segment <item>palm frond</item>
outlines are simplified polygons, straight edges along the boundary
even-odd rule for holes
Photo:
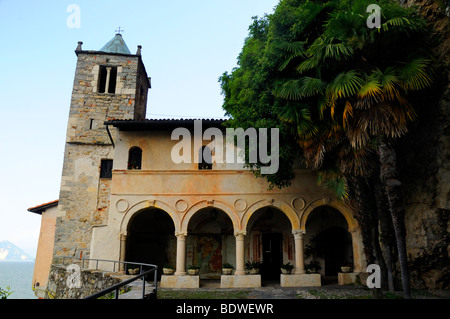
[[[348,198],[349,194],[349,190],[346,178],[340,173],[336,170],[323,170],[318,172],[318,181],[319,185],[322,185],[334,192],[335,196],[340,200],[344,200]]]
[[[324,52],[323,57],[326,58],[331,58],[337,61],[344,60],[352,56],[354,52],[353,48],[349,45],[341,42],[342,43],[332,43],[326,44],[324,48],[323,47]]]
[[[283,84],[276,94],[280,98],[291,100],[299,100],[306,97],[310,97],[325,93],[326,83],[319,78],[307,77],[303,77],[295,80],[290,80]]]
[[[276,95],[281,98],[289,100],[300,100],[302,96],[301,91],[301,80],[297,79],[295,80],[290,80],[283,84],[281,88],[276,92]]]
[[[343,125],[344,129],[348,127],[349,121],[351,117],[352,119],[353,113],[353,107],[350,102],[350,101],[347,100],[344,108],[343,115]]]
[[[300,90],[303,97],[309,97],[324,93],[326,88],[326,82],[319,78],[308,77],[306,76],[301,79],[301,86]]]
[[[359,74],[356,70],[351,70],[347,72],[342,72],[336,76],[336,77],[329,85],[327,89],[329,95],[334,96],[338,98],[344,98],[349,97],[356,94],[364,83]]]
[[[290,55],[298,56],[302,56],[306,53],[304,47],[306,42],[305,41],[301,41],[287,42],[287,41],[279,44],[278,47],[282,50],[286,52]]]
[[[373,70],[373,75],[377,77],[383,90],[383,96],[384,100],[392,100],[397,99],[401,96],[400,87],[400,80],[397,74],[397,70],[393,67],[387,67],[383,73],[380,69]]]
[[[432,81],[432,77],[428,67],[432,60],[425,58],[420,57],[418,58],[412,59],[404,64],[400,67],[398,67],[399,76],[402,81],[404,89],[409,90],[420,90],[431,85]]]
[[[296,41],[294,42],[284,42],[280,44],[277,45],[278,48],[285,52],[284,56],[286,57],[279,67],[279,71],[281,71],[285,69],[293,59],[300,57],[307,58],[306,51],[304,48],[305,42],[303,41]]]
[[[340,171],[345,174],[348,174],[360,176],[366,176],[372,172],[374,168],[374,159],[376,155],[372,146],[369,143],[363,147],[357,148],[352,147],[348,144],[344,145],[340,148],[338,153],[339,165]]]
[[[297,67],[296,70],[301,74],[315,68],[319,65],[320,61],[319,56],[317,55],[309,58],[300,63]]]

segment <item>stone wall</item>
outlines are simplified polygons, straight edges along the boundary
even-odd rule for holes
[[[107,219],[107,209],[105,206],[109,200],[109,180],[103,180],[99,178],[100,170],[100,164],[102,159],[113,158],[113,148],[109,146],[83,145],[77,144],[67,144],[66,146],[62,180],[60,193],[59,214],[56,226],[54,252],[55,257],[64,256],[89,257],[89,250],[93,226],[106,223]]]
[[[68,284],[68,281],[73,274],[70,270],[67,272],[67,267],[52,265],[50,270],[48,282],[45,299],[82,299],[109,287],[121,282],[119,278],[112,277],[107,273],[97,270],[81,269],[80,274],[80,283],[79,288],[72,284]]]
[[[66,142],[58,208],[59,212],[57,217],[54,250],[54,263],[57,263],[60,256],[89,257],[92,232],[92,227],[107,224],[110,191],[110,179],[100,179],[101,160],[114,159],[114,149],[106,128],[104,122],[111,119],[137,119],[145,118],[147,95],[149,85],[146,72],[140,56],[115,54],[95,51],[76,50],[78,57],[74,81],[68,122]],[[114,67],[117,71],[115,93],[99,93],[100,71],[102,67]],[[110,127],[111,136],[115,136],[115,128]]]
[[[406,213],[407,248],[411,274],[411,281],[413,288],[448,289],[450,280],[449,258],[450,248],[450,226],[449,222],[450,210],[450,81],[450,40],[448,36],[450,29],[450,24],[444,8],[434,1],[428,0],[408,1],[419,5],[420,11],[434,29],[433,37],[437,45],[432,49],[435,57],[434,86],[409,98],[415,102],[418,116],[409,133],[400,143],[398,151],[398,160],[404,186]]]

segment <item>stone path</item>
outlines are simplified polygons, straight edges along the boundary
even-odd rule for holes
[[[280,287],[279,284],[269,284],[269,285],[257,288],[246,288],[241,290],[250,291],[246,299],[333,299],[366,298],[371,295],[372,291],[365,286],[357,285],[327,285],[319,287],[301,287],[292,288]],[[431,292],[423,291],[421,292],[413,291],[412,295],[414,299],[450,299],[450,291],[437,291]],[[142,299],[142,281],[134,281],[130,286],[131,290],[129,292],[120,295],[118,299]],[[201,285],[200,290],[219,291],[224,291],[215,283],[210,283]],[[146,294],[150,294],[153,290],[152,284],[146,283]],[[394,293],[400,297],[403,296],[402,292]]]

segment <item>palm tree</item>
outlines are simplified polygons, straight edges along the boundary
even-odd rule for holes
[[[385,0],[382,7],[385,20],[380,29],[372,30],[365,27],[365,16],[360,12],[363,7],[360,2],[347,11],[334,11],[325,25],[323,33],[305,49],[305,45],[293,44],[291,51],[294,56],[281,66],[281,70],[292,65],[292,61],[301,61],[295,68],[299,73],[297,77],[286,81],[277,91],[279,97],[290,100],[281,116],[282,120],[295,125],[298,132],[299,143],[311,167],[318,169],[323,167],[326,152],[338,154],[336,166],[342,171],[356,175],[365,174],[368,155],[375,145],[380,165],[380,178],[385,188],[395,232],[405,298],[410,298],[409,276],[406,254],[404,215],[400,182],[396,165],[395,140],[405,135],[408,129],[408,124],[415,119],[414,109],[407,99],[409,92],[423,89],[431,84],[430,61],[421,49],[420,36],[424,28],[424,22],[409,11],[405,10]],[[345,154],[354,156],[345,160]]]

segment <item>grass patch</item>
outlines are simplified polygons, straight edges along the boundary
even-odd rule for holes
[[[196,291],[174,290],[163,290],[159,289],[157,295],[157,299],[246,299],[250,292],[251,291],[218,291],[214,290],[208,291],[209,290]]]

